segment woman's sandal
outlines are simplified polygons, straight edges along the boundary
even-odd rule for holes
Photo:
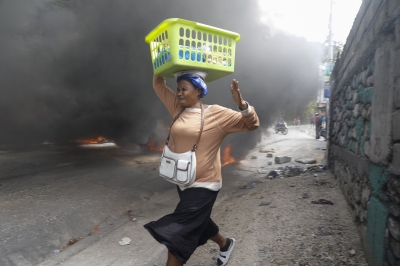
[[[231,242],[231,243],[227,251],[220,251],[220,252],[217,259],[217,264],[218,266],[222,266],[226,265],[233,250],[236,242],[234,238],[230,238]]]

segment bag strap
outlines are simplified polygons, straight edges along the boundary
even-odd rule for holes
[[[193,153],[197,148],[197,144],[199,143],[202,133],[204,125],[204,108],[202,103],[200,101],[201,109],[201,125],[199,135],[197,141],[194,145],[192,149]],[[177,116],[175,116],[169,128],[169,133],[165,143],[168,147],[168,144],[170,137],[171,130],[172,126],[177,119],[178,119],[181,114],[185,109],[184,106]]]

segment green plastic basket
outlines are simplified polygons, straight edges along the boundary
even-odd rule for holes
[[[199,23],[177,18],[172,18],[163,21],[145,37],[145,41],[150,44],[150,49],[153,69],[155,75],[174,78],[174,73],[186,70],[201,70],[209,72],[205,80],[209,82],[230,74],[234,72],[235,52],[236,43],[240,38],[239,34]]]

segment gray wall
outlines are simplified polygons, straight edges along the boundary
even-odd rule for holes
[[[400,0],[364,0],[347,40],[343,53],[337,61],[331,77],[331,94],[329,108],[329,140],[328,157],[330,167],[335,175],[348,202],[352,206],[354,219],[358,225],[368,259],[369,265],[400,265]]]

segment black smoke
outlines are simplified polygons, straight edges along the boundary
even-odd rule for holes
[[[256,108],[263,129],[269,126],[280,112],[288,107],[304,104],[315,96],[318,84],[318,67],[320,52],[318,46],[298,37],[281,34],[271,35],[268,26],[261,23],[257,1],[223,0],[186,1],[182,0],[149,0],[145,1],[107,0],[52,0],[20,1],[6,0],[0,2],[0,144],[27,143],[39,143],[45,140],[57,143],[102,135],[119,143],[146,143],[158,130],[156,120],[163,119],[168,126],[170,119],[152,89],[152,71],[148,44],[144,42],[144,37],[165,18],[178,17],[241,33],[241,39],[237,44],[235,73],[209,84],[209,94],[203,101],[208,104],[218,104],[235,109],[229,90],[231,79],[237,78],[244,98]],[[232,137],[236,154],[253,147],[260,140],[261,129],[249,134]],[[172,79],[167,82],[173,89],[176,85]]]

